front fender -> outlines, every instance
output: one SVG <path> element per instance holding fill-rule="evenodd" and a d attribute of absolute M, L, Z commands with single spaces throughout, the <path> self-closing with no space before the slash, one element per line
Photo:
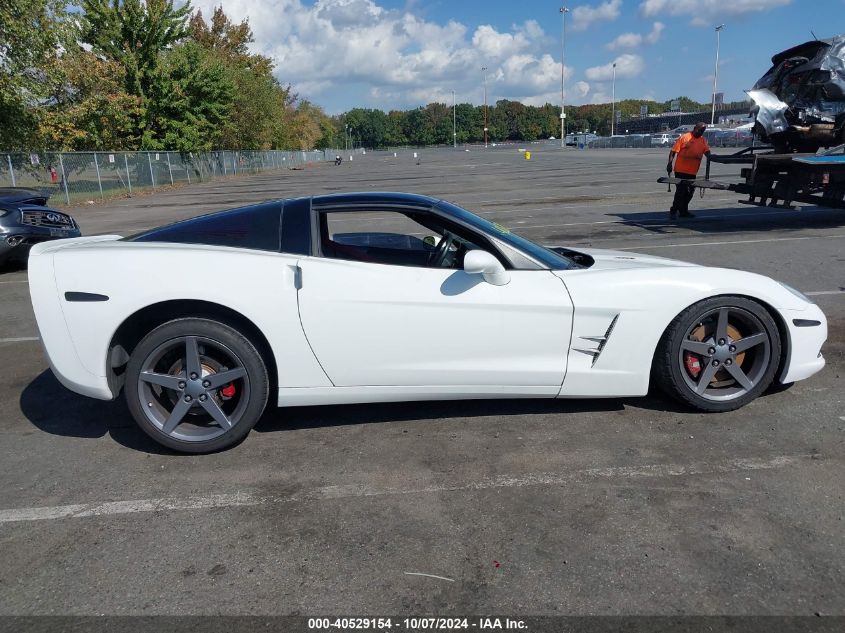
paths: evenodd
<path fill-rule="evenodd" d="M 665 330 L 675 317 L 688 307 L 707 298 L 724 295 L 739 295 L 758 300 L 778 312 L 800 313 L 813 305 L 805 302 L 772 279 L 749 272 L 707 267 L 664 267 L 603 270 L 584 269 L 563 271 L 556 273 L 565 283 L 574 304 L 573 331 L 566 376 L 559 397 L 642 396 L 648 392 L 651 365 L 655 350 Z"/>

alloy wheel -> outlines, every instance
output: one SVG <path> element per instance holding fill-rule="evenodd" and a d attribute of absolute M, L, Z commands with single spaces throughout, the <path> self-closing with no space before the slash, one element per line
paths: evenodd
<path fill-rule="evenodd" d="M 148 420 L 162 433 L 170 438 L 190 442 L 205 442 L 221 436 L 239 423 L 248 405 L 250 394 L 250 383 L 248 374 L 241 359 L 227 346 L 210 338 L 198 336 L 183 336 L 168 340 L 154 349 L 143 361 L 137 381 L 137 389 L 141 407 Z"/>

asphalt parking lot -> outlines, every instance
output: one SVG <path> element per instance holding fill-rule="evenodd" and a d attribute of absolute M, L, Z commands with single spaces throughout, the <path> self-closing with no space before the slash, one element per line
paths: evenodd
<path fill-rule="evenodd" d="M 86 399 L 61 388 L 46 366 L 29 303 L 25 271 L 6 269 L 0 276 L 0 435 L 0 614 L 547 614 L 656 614 L 845 615 L 845 504 L 843 498 L 845 431 L 845 212 L 808 207 L 794 211 L 742 206 L 731 192 L 711 192 L 691 203 L 697 219 L 669 223 L 667 186 L 656 184 L 666 162 L 666 150 L 558 150 L 536 146 L 529 162 L 514 147 L 432 151 L 368 154 L 343 163 L 197 185 L 72 209 L 86 234 L 131 232 L 204 212 L 274 198 L 341 191 L 392 190 L 435 195 L 463 205 L 542 243 L 631 250 L 767 274 L 812 295 L 829 317 L 828 364 L 823 373 L 789 388 L 775 390 L 740 411 L 718 415 L 695 414 L 655 394 L 644 399 L 448 402 L 271 409 L 244 443 L 219 455 L 187 456 L 166 452 L 137 430 L 122 401 L 110 403 Z M 717 166 L 714 177 L 737 173 L 731 166 Z"/>

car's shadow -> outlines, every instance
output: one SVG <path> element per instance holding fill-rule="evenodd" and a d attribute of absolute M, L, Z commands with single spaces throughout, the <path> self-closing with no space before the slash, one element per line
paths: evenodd
<path fill-rule="evenodd" d="M 109 435 L 117 442 L 129 448 L 149 453 L 170 454 L 169 450 L 159 445 L 141 431 L 133 421 L 123 398 L 110 402 L 92 399 L 72 392 L 61 385 L 50 370 L 45 370 L 26 386 L 20 396 L 19 403 L 22 413 L 34 426 L 47 433 L 61 436 L 94 439 Z"/>
<path fill-rule="evenodd" d="M 363 424 L 495 416 L 513 416 L 621 411 L 628 405 L 643 409 L 684 414 L 694 413 L 671 400 L 655 394 L 643 398 L 579 399 L 527 399 L 409 402 L 276 408 L 270 405 L 254 430 L 260 433 L 282 432 L 292 430 Z M 108 435 L 115 441 L 128 448 L 144 452 L 165 455 L 178 454 L 157 444 L 135 425 L 122 397 L 110 402 L 92 399 L 74 393 L 63 387 L 49 370 L 45 370 L 26 386 L 20 397 L 20 408 L 24 416 L 41 431 L 59 436 L 96 439 Z"/>
<path fill-rule="evenodd" d="M 789 235 L 808 229 L 837 229 L 845 226 L 845 214 L 839 209 L 831 209 L 813 206 L 802 206 L 797 210 L 739 205 L 714 208 L 698 209 L 691 205 L 691 211 L 696 214 L 696 218 L 669 220 L 667 210 L 643 210 L 607 213 L 602 216 L 608 220 L 604 223 L 567 226 L 565 232 L 558 232 L 552 227 L 549 234 L 543 237 L 544 243 L 570 244 L 583 240 L 592 241 L 619 236 L 618 226 L 623 225 L 640 229 L 644 232 L 661 235 L 674 235 L 681 229 L 703 235 L 720 235 L 740 233 L 777 233 L 781 235 Z"/>
<path fill-rule="evenodd" d="M 740 205 L 696 210 L 692 204 L 691 209 L 697 216 L 691 219 L 668 220 L 667 211 L 627 212 L 607 214 L 611 217 L 617 217 L 623 223 L 638 227 L 648 231 L 663 233 L 670 227 L 680 226 L 701 234 L 718 234 L 749 232 L 780 232 L 801 231 L 809 228 L 818 229 L 833 229 L 845 226 L 845 215 L 841 210 L 810 206 L 803 206 L 795 210 L 779 208 Z"/>
<path fill-rule="evenodd" d="M 27 267 L 27 261 L 16 259 L 9 259 L 0 263 L 0 275 L 10 273 L 26 271 Z"/>

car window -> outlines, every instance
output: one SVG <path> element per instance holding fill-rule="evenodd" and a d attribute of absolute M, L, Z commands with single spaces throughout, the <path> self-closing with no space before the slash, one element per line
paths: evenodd
<path fill-rule="evenodd" d="M 125 241 L 144 242 L 161 242 L 223 246 L 277 252 L 280 247 L 280 225 L 282 206 L 278 200 L 266 203 L 204 215 L 157 228 L 124 238 Z"/>
<path fill-rule="evenodd" d="M 491 252 L 500 257 L 486 241 L 463 227 L 454 225 L 447 220 L 429 212 L 413 210 L 335 210 L 319 211 L 320 250 L 323 257 L 388 265 L 434 268 L 462 269 L 465 254 L 470 250 L 481 249 Z"/>
<path fill-rule="evenodd" d="M 525 254 L 536 260 L 539 264 L 552 270 L 562 270 L 579 267 L 576 262 L 562 255 L 514 233 L 501 224 L 485 219 L 455 205 L 441 200 L 438 204 L 442 209 L 466 224 L 485 232 L 493 236 L 518 252 Z M 505 264 L 506 268 L 513 267 Z"/>

